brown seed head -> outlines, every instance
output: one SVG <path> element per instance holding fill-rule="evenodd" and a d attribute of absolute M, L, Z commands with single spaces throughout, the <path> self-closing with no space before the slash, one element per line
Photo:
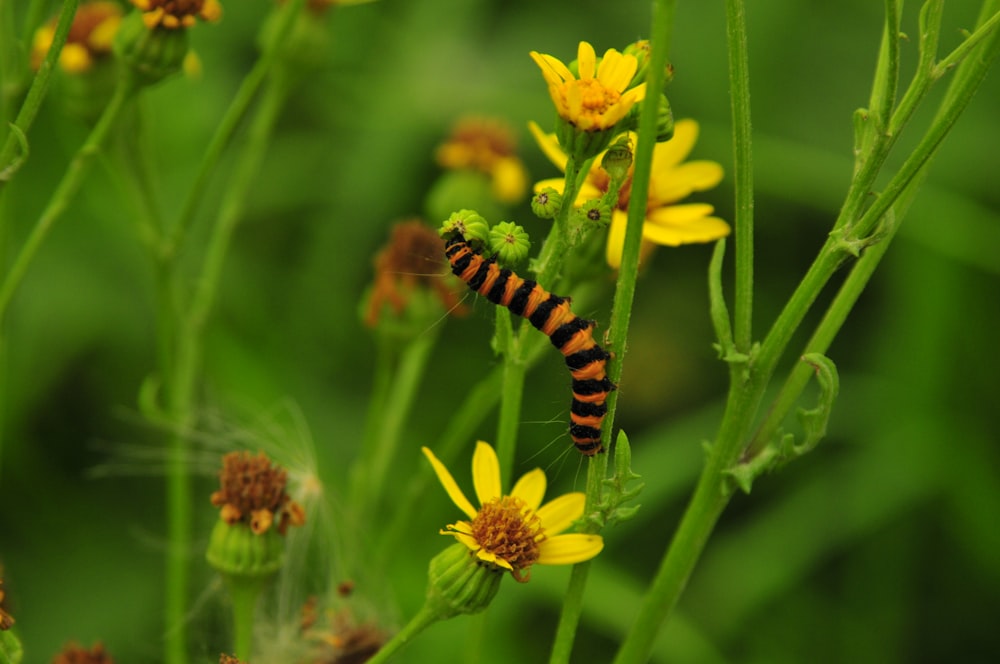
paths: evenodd
<path fill-rule="evenodd" d="M 271 465 L 270 459 L 262 452 L 256 456 L 244 451 L 226 454 L 223 458 L 223 468 L 220 474 L 220 489 L 211 495 L 211 503 L 220 508 L 220 518 L 230 524 L 241 521 L 248 524 L 256 534 L 266 533 L 277 519 L 277 530 L 283 536 L 290 525 L 302 525 L 305 521 L 304 510 L 286 492 L 287 474 L 283 469 Z"/>
<path fill-rule="evenodd" d="M 529 568 L 537 561 L 539 554 L 538 544 L 544 537 L 539 517 L 532 511 L 528 510 L 521 499 L 513 496 L 504 496 L 485 503 L 478 512 L 471 525 L 471 534 L 482 549 L 509 563 L 513 567 L 512 574 L 517 581 L 526 582 L 530 575 Z"/>

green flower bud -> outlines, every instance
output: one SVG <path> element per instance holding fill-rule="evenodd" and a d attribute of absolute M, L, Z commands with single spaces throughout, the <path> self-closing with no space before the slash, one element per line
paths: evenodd
<path fill-rule="evenodd" d="M 440 620 L 450 618 L 458 615 L 479 613 L 488 606 L 498 591 L 500 582 L 506 570 L 480 562 L 467 546 L 461 543 L 455 543 L 434 557 L 429 564 L 426 607 Z"/>
<path fill-rule="evenodd" d="M 216 524 L 211 534 L 206 554 L 207 561 L 217 570 L 230 577 L 253 579 L 270 577 L 281 568 L 284 558 L 284 538 L 274 529 L 269 529 L 260 534 L 255 534 L 249 525 L 243 522 L 228 523 L 221 518 Z"/>
<path fill-rule="evenodd" d="M 4 630 L 0 632 L 0 662 L 7 664 L 21 664 L 23 657 L 23 648 L 17 636 L 12 631 Z"/>
<path fill-rule="evenodd" d="M 551 187 L 547 187 L 535 194 L 531 200 L 531 208 L 533 213 L 538 217 L 542 219 L 554 219 L 562 205 L 562 194 Z"/>
<path fill-rule="evenodd" d="M 148 28 L 144 22 L 140 12 L 132 12 L 124 18 L 119 28 L 114 45 L 114 51 L 121 60 L 127 73 L 135 78 L 140 85 L 151 85 L 170 75 L 180 71 L 189 46 L 189 38 L 186 29 Z"/>
<path fill-rule="evenodd" d="M 611 216 L 611 206 L 602 199 L 592 199 L 584 203 L 577 211 L 581 226 L 604 227 L 610 224 Z"/>
<path fill-rule="evenodd" d="M 637 70 L 627 88 L 635 87 L 645 81 L 646 73 L 648 67 L 650 55 L 650 41 L 644 39 L 632 43 L 625 47 L 622 52 L 626 55 L 631 55 L 636 58 L 638 65 Z"/>
<path fill-rule="evenodd" d="M 438 232 L 443 237 L 457 232 L 468 241 L 477 240 L 484 243 L 488 241 L 489 231 L 489 226 L 485 219 L 475 210 L 464 209 L 454 213 L 443 223 Z"/>
<path fill-rule="evenodd" d="M 631 146 L 631 142 L 628 136 L 623 136 L 606 151 L 601 163 L 602 169 L 606 171 L 613 182 L 622 183 L 627 176 L 633 160 L 633 154 Z"/>
<path fill-rule="evenodd" d="M 673 137 L 674 129 L 674 120 L 670 104 L 666 96 L 661 94 L 659 102 L 658 113 L 656 142 L 664 142 L 669 140 Z"/>
<path fill-rule="evenodd" d="M 527 232 L 520 226 L 512 222 L 500 222 L 489 231 L 489 246 L 493 253 L 497 254 L 499 261 L 503 264 L 514 264 L 524 260 L 527 256 L 531 246 Z"/>

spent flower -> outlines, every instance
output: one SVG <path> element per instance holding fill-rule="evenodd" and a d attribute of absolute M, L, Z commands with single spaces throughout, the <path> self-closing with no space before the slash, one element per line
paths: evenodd
<path fill-rule="evenodd" d="M 704 203 L 679 203 L 693 192 L 710 189 L 718 184 L 723 176 L 722 166 L 712 160 L 685 161 L 693 148 L 698 136 L 698 124 L 692 119 L 677 120 L 672 140 L 655 144 L 643 232 L 642 256 L 648 256 L 655 245 L 672 246 L 713 241 L 729 234 L 731 228 L 725 221 L 713 215 L 714 206 Z M 620 266 L 628 208 L 631 197 L 631 171 L 617 195 L 617 203 L 612 210 L 606 253 L 607 263 L 615 270 Z M 575 202 L 577 206 L 608 194 L 612 178 L 600 166 L 601 159 L 595 159 Z M 546 134 L 532 122 L 529 127 L 543 151 L 556 166 L 565 171 L 567 157 L 553 134 Z M 536 192 L 549 187 L 563 191 L 564 179 L 548 179 L 535 183 Z M 630 134 L 630 139 L 635 142 L 637 136 Z"/>
<path fill-rule="evenodd" d="M 142 12 L 142 19 L 148 28 L 152 29 L 158 27 L 168 29 L 188 28 L 194 25 L 197 19 L 213 22 L 219 20 L 222 14 L 222 8 L 218 0 L 131 0 L 132 4 Z"/>
<path fill-rule="evenodd" d="M 568 493 L 542 505 L 546 484 L 545 472 L 537 468 L 521 476 L 507 496 L 502 493 L 498 457 L 489 444 L 479 441 L 473 456 L 473 485 L 480 505 L 478 509 L 469 501 L 443 463 L 426 447 L 422 449 L 452 501 L 469 518 L 449 525 L 440 533 L 452 536 L 472 553 L 478 561 L 498 571 L 509 571 L 518 582 L 528 582 L 533 564 L 551 565 L 573 564 L 594 558 L 604 546 L 600 535 L 563 532 L 584 514 L 585 495 L 581 492 Z"/>
<path fill-rule="evenodd" d="M 89 649 L 85 648 L 75 643 L 71 643 L 65 646 L 62 651 L 53 658 L 52 664 L 113 664 L 114 660 L 107 652 L 102 644 L 99 642 Z"/>
<path fill-rule="evenodd" d="M 121 6 L 114 2 L 103 0 L 79 5 L 68 34 L 66 42 L 59 56 L 60 69 L 73 74 L 89 71 L 97 61 L 110 55 L 117 30 L 122 19 Z M 35 31 L 32 44 L 31 61 L 32 67 L 36 69 L 40 66 L 51 46 L 55 33 L 56 19 L 53 19 Z"/>

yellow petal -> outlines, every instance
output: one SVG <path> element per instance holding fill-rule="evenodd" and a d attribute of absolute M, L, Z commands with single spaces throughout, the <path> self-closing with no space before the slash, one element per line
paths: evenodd
<path fill-rule="evenodd" d="M 603 86 L 619 93 L 623 92 L 631 81 L 637 69 L 638 63 L 634 56 L 623 54 L 614 49 L 609 49 L 603 57 L 597 71 L 597 78 Z"/>
<path fill-rule="evenodd" d="M 533 51 L 529 54 L 540 68 L 547 83 L 556 85 L 575 78 L 568 68 L 559 60 L 549 55 L 537 53 Z"/>
<path fill-rule="evenodd" d="M 519 498 L 524 501 L 527 507 L 532 510 L 537 510 L 543 499 L 546 488 L 546 478 L 544 473 L 541 469 L 537 468 L 522 476 L 517 482 L 511 491 L 511 495 Z"/>
<path fill-rule="evenodd" d="M 703 216 L 683 220 L 683 215 L 675 215 L 657 214 L 660 212 L 689 206 L 671 206 L 655 212 L 650 216 L 655 218 L 656 223 L 649 223 L 644 226 L 643 237 L 657 244 L 668 246 L 678 246 L 684 244 L 709 242 L 727 236 L 730 232 L 730 227 L 725 221 L 717 217 Z"/>
<path fill-rule="evenodd" d="M 655 144 L 652 168 L 654 173 L 668 169 L 684 161 L 693 148 L 698 138 L 699 128 L 696 121 L 689 119 L 682 119 L 675 122 L 673 137 L 669 141 Z"/>
<path fill-rule="evenodd" d="M 621 210 L 616 209 L 612 211 L 612 217 L 609 229 L 606 250 L 606 258 L 608 265 L 614 269 L 620 268 L 624 242 L 624 238 L 627 221 L 627 213 Z"/>
<path fill-rule="evenodd" d="M 452 535 L 460 542 L 473 552 L 478 552 L 482 549 L 480 545 L 472 536 L 465 533 L 448 531 L 441 531 L 442 533 Z"/>
<path fill-rule="evenodd" d="M 499 466 L 499 462 L 495 452 L 490 445 L 482 441 L 478 441 L 474 453 L 472 463 L 473 483 L 480 505 L 501 497 L 501 482 Z"/>
<path fill-rule="evenodd" d="M 438 478 L 455 505 L 465 514 L 471 519 L 476 517 L 477 511 L 466 497 L 455 481 L 450 473 L 440 460 L 426 447 L 422 447 L 423 452 L 430 462 Z"/>
<path fill-rule="evenodd" d="M 546 188 L 551 187 L 561 194 L 564 190 L 565 180 L 564 178 L 560 178 L 556 179 L 546 179 L 536 182 L 534 186 L 534 191 L 537 193 Z"/>
<path fill-rule="evenodd" d="M 530 131 L 546 157 L 562 171 L 565 172 L 567 157 L 564 151 L 562 150 L 554 133 L 550 134 L 546 134 L 535 122 L 530 121 L 528 125 Z"/>
<path fill-rule="evenodd" d="M 558 497 L 541 507 L 537 512 L 542 527 L 548 536 L 556 535 L 565 530 L 575 521 L 583 515 L 585 504 L 585 494 L 581 492 L 572 492 Z"/>
<path fill-rule="evenodd" d="M 521 161 L 515 157 L 500 157 L 494 164 L 491 170 L 492 182 L 492 190 L 495 197 L 502 202 L 515 203 L 523 199 L 527 186 L 527 174 Z"/>
<path fill-rule="evenodd" d="M 566 534 L 547 539 L 540 543 L 538 564 L 558 565 L 573 564 L 591 559 L 603 549 L 603 540 L 601 536 L 589 534 Z"/>
<path fill-rule="evenodd" d="M 589 42 L 581 41 L 578 48 L 578 65 L 579 79 L 581 80 L 594 78 L 596 61 L 596 54 L 593 47 Z"/>
<path fill-rule="evenodd" d="M 500 558 L 495 554 L 487 551 L 484 549 L 480 549 L 475 553 L 479 559 L 483 561 L 511 571 L 513 571 L 512 565 L 504 559 Z"/>
<path fill-rule="evenodd" d="M 695 191 L 702 191 L 714 187 L 722 180 L 724 173 L 721 165 L 712 161 L 703 160 L 686 162 L 677 166 L 655 174 L 650 183 L 649 202 L 651 207 L 678 201 L 688 196 Z"/>

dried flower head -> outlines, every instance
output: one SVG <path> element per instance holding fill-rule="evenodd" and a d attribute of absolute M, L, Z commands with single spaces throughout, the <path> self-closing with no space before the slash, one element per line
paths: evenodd
<path fill-rule="evenodd" d="M 220 664 L 244 664 L 242 661 L 235 657 L 224 653 L 220 654 Z"/>
<path fill-rule="evenodd" d="M 5 602 L 5 592 L 3 589 L 3 581 L 0 577 L 0 630 L 9 630 L 15 622 L 14 618 L 6 611 Z"/>
<path fill-rule="evenodd" d="M 109 1 L 86 2 L 79 5 L 65 43 L 59 57 L 59 65 L 65 71 L 71 73 L 79 73 L 87 71 L 93 67 L 96 61 L 110 54 L 115 36 L 122 19 L 122 9 L 117 3 Z M 52 45 L 57 19 L 53 19 L 36 31 L 33 39 L 31 57 L 32 68 L 38 69 Z"/>
<path fill-rule="evenodd" d="M 385 305 L 389 305 L 396 316 L 402 315 L 417 289 L 425 289 L 433 292 L 449 312 L 458 311 L 458 297 L 434 269 L 439 265 L 444 252 L 444 242 L 434 230 L 416 219 L 398 223 L 393 227 L 389 243 L 376 256 L 374 262 L 375 271 L 374 286 L 364 320 L 367 326 L 375 327 L 379 321 Z"/>
<path fill-rule="evenodd" d="M 315 596 L 310 596 L 302 607 L 301 622 L 302 638 L 311 645 L 312 655 L 310 659 L 318 664 L 361 664 L 371 658 L 387 640 L 386 634 L 371 623 L 359 624 L 347 608 L 336 611 L 328 610 L 323 612 L 327 619 L 321 622 L 318 600 Z"/>
<path fill-rule="evenodd" d="M 106 652 L 102 643 L 98 642 L 89 650 L 75 643 L 70 643 L 52 660 L 52 664 L 113 664 L 114 660 Z"/>
<path fill-rule="evenodd" d="M 437 163 L 445 168 L 455 170 L 473 170 L 486 174 L 490 179 L 493 194 L 499 201 L 513 203 L 522 199 L 527 189 L 527 174 L 522 162 L 516 152 L 516 140 L 512 128 L 501 119 L 485 117 L 471 116 L 459 120 L 455 125 L 447 141 L 438 147 L 436 154 Z"/>
<path fill-rule="evenodd" d="M 217 21 L 222 16 L 222 8 L 218 0 L 131 0 L 132 4 L 143 12 L 143 21 L 149 29 L 160 27 L 170 29 L 187 28 L 193 26 L 198 18 L 205 21 Z"/>
<path fill-rule="evenodd" d="M 223 458 L 223 468 L 220 472 L 220 490 L 212 494 L 211 503 L 220 508 L 220 516 L 228 525 L 240 522 L 248 524 L 256 535 L 264 534 L 277 521 L 277 533 L 284 535 L 290 525 L 299 526 L 305 522 L 305 510 L 286 493 L 287 474 L 285 470 L 271 464 L 270 459 L 263 453 L 254 456 L 247 451 L 227 453 Z"/>

